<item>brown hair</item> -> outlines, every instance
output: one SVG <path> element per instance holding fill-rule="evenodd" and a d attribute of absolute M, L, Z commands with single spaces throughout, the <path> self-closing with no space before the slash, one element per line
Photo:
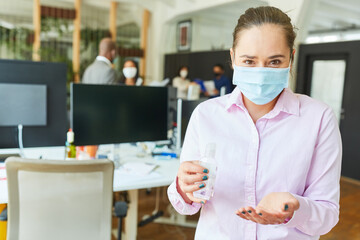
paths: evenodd
<path fill-rule="evenodd" d="M 291 24 L 291 20 L 288 15 L 277 8 L 269 6 L 262 6 L 260 7 L 247 9 L 244 14 L 241 15 L 235 28 L 233 34 L 233 50 L 236 47 L 239 37 L 241 30 L 249 29 L 255 26 L 259 26 L 263 25 L 267 23 L 274 24 L 281 26 L 284 30 L 288 46 L 289 46 L 290 50 L 291 58 L 292 56 L 294 42 L 296 35 L 293 25 Z"/>

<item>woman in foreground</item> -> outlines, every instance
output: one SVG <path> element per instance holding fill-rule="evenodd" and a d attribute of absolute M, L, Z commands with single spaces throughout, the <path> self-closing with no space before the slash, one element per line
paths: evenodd
<path fill-rule="evenodd" d="M 233 34 L 233 45 L 230 51 L 231 60 L 234 70 L 233 83 L 237 86 L 232 93 L 200 104 L 193 112 L 187 131 L 181 155 L 181 163 L 176 179 L 168 188 L 168 196 L 174 208 L 181 214 L 192 215 L 202 209 L 196 232 L 195 239 L 292 239 L 317 239 L 331 230 L 338 223 L 339 209 L 339 185 L 342 150 L 338 124 L 332 111 L 328 106 L 305 95 L 295 94 L 288 88 L 289 76 L 295 52 L 294 47 L 295 34 L 289 17 L 279 9 L 272 7 L 249 8 L 239 19 Z M 217 168 L 214 195 L 207 201 L 194 197 L 193 192 L 206 187 L 210 174 L 209 170 L 194 162 L 203 158 L 207 143 L 216 143 L 216 152 L 215 157 Z"/>

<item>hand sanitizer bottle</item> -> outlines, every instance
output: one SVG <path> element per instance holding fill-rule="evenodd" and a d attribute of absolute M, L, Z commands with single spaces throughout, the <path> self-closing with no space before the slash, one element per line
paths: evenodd
<path fill-rule="evenodd" d="M 193 193 L 193 197 L 201 199 L 208 200 L 213 196 L 214 192 L 214 188 L 216 177 L 217 168 L 215 158 L 216 148 L 216 144 L 214 143 L 208 143 L 206 147 L 205 154 L 205 155 L 201 160 L 196 162 L 198 164 L 202 166 L 207 169 L 208 169 L 208 180 L 204 181 L 205 185 L 205 187 L 194 192 Z"/>
<path fill-rule="evenodd" d="M 67 133 L 67 139 L 65 149 L 65 159 L 68 160 L 75 160 L 76 158 L 76 147 L 74 143 L 74 131 L 73 133 L 72 129 L 68 129 L 70 130 Z"/>

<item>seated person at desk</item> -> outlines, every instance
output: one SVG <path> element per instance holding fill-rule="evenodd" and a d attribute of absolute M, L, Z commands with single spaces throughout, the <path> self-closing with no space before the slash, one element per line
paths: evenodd
<path fill-rule="evenodd" d="M 123 67 L 123 75 L 120 82 L 126 84 L 124 85 L 133 86 L 139 86 L 143 85 L 143 80 L 139 75 L 138 71 L 138 67 L 137 63 L 133 60 L 126 60 Z"/>
<path fill-rule="evenodd" d="M 105 38 L 100 41 L 99 47 L 99 54 L 91 65 L 87 67 L 85 71 L 82 79 L 82 83 L 91 84 L 115 84 L 117 79 L 116 71 L 112 67 L 112 63 L 116 56 L 116 46 L 114 42 L 109 38 Z"/>
<path fill-rule="evenodd" d="M 230 93 L 232 89 L 231 86 L 230 79 L 224 75 L 224 66 L 221 64 L 215 64 L 213 68 L 213 72 L 215 77 L 214 80 L 216 90 L 215 91 L 215 96 L 219 96 L 220 95 L 220 91 L 222 87 L 226 87 L 226 94 Z"/>
<path fill-rule="evenodd" d="M 173 79 L 172 84 L 173 87 L 177 88 L 177 97 L 183 99 L 187 99 L 189 86 L 192 85 L 196 85 L 196 83 L 193 83 L 189 81 L 191 80 L 187 78 L 188 74 L 188 68 L 187 66 L 183 66 L 179 68 L 179 70 L 177 76 Z"/>

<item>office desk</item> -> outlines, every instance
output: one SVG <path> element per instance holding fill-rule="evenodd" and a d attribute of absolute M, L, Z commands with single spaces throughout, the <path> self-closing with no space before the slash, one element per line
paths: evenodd
<path fill-rule="evenodd" d="M 114 179 L 114 192 L 123 191 L 128 191 L 131 203 L 130 203 L 127 216 L 125 220 L 125 227 L 126 239 L 136 240 L 138 220 L 137 218 L 138 208 L 138 190 L 142 189 L 160 187 L 167 186 L 171 184 L 177 174 L 179 166 L 179 160 L 156 160 L 150 157 L 144 158 L 129 157 L 122 161 L 125 162 L 132 161 L 130 162 L 138 161 L 157 164 L 159 167 L 154 170 L 155 174 L 151 174 L 143 177 L 139 176 L 136 180 L 133 176 L 130 181 L 122 182 L 121 179 L 121 175 L 118 174 L 118 170 L 115 170 Z"/>
<path fill-rule="evenodd" d="M 129 177 L 124 175 L 118 170 L 114 170 L 114 179 L 113 192 L 128 191 L 131 203 L 130 203 L 127 216 L 125 219 L 125 227 L 126 239 L 131 240 L 135 240 L 137 235 L 137 227 L 138 221 L 137 217 L 138 209 L 138 190 L 141 189 L 152 188 L 166 186 L 170 185 L 176 176 L 179 165 L 179 160 L 156 160 L 151 157 L 138 157 L 130 156 L 121 158 L 121 163 L 130 162 L 140 162 L 153 163 L 159 166 L 155 169 L 153 173 L 146 176 L 131 176 L 130 180 Z M 7 184 L 6 180 L 0 180 L 0 203 L 8 203 L 7 188 Z M 0 163 L 0 168 L 5 166 L 3 163 Z"/>

